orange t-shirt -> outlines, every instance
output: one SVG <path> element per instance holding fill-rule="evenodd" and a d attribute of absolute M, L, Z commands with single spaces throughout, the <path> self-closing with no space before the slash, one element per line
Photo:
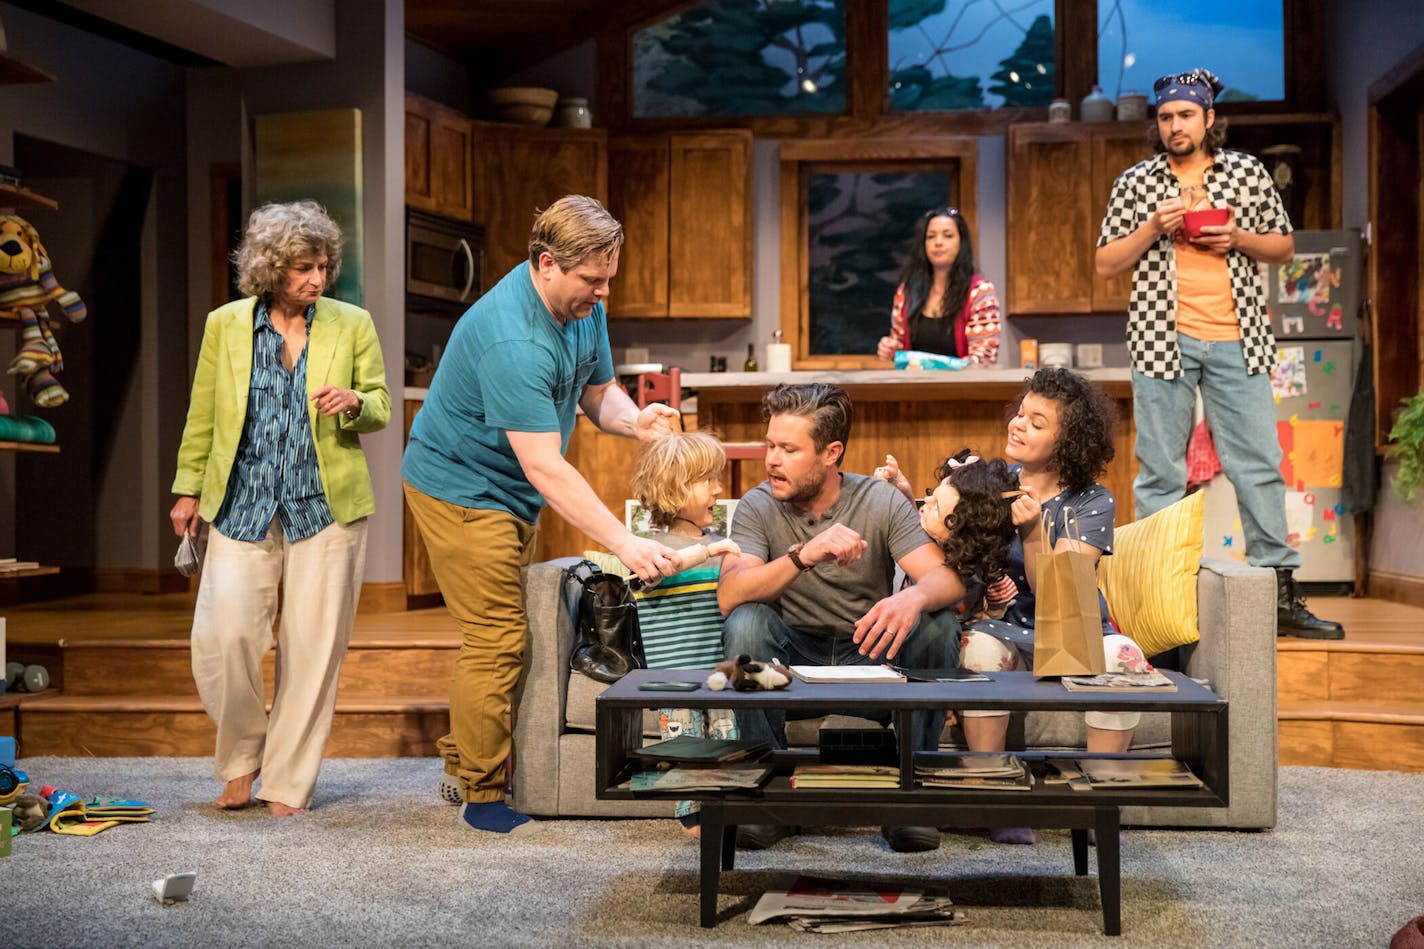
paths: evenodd
<path fill-rule="evenodd" d="M 1175 246 L 1177 281 L 1177 330 L 1193 338 L 1208 341 L 1227 341 L 1241 339 L 1240 326 L 1234 303 L 1226 258 L 1206 251 L 1189 242 L 1180 234 Z M 1173 169 L 1180 186 L 1201 185 L 1209 160 L 1188 170 Z"/>

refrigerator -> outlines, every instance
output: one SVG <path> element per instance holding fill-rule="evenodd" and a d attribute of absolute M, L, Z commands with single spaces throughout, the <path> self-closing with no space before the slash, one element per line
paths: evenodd
<path fill-rule="evenodd" d="M 1353 582 L 1356 538 L 1351 517 L 1344 514 L 1341 496 L 1344 433 L 1359 353 L 1359 323 L 1362 294 L 1362 240 L 1358 230 L 1295 231 L 1295 256 L 1289 263 L 1266 267 L 1268 305 L 1276 342 L 1276 356 L 1271 380 L 1278 436 L 1283 449 L 1282 472 L 1285 480 L 1288 541 L 1301 554 L 1301 565 L 1295 575 L 1299 581 L 1328 583 Z M 1233 488 L 1223 474 L 1217 474 L 1206 488 L 1203 556 L 1245 560 L 1247 555 Z"/>

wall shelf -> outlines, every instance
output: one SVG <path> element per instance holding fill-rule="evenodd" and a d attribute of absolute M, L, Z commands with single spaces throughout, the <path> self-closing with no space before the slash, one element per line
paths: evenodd
<path fill-rule="evenodd" d="M 0 581 L 20 579 L 32 577 L 58 574 L 61 572 L 59 567 L 42 565 L 38 567 L 7 571 L 0 568 Z"/>
<path fill-rule="evenodd" d="M 0 207 L 12 207 L 16 209 L 31 209 L 58 210 L 59 206 L 57 201 L 26 188 L 0 182 Z"/>
<path fill-rule="evenodd" d="M 0 52 L 0 85 L 55 81 L 56 77 L 46 71 Z M 4 31 L 0 31 L 2 37 Z"/>
<path fill-rule="evenodd" d="M 44 444 L 10 441 L 0 441 L 0 451 L 40 452 L 45 453 L 60 453 L 60 446 L 55 444 Z"/>

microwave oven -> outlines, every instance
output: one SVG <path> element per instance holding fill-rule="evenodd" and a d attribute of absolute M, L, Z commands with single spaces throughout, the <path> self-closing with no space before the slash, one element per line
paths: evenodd
<path fill-rule="evenodd" d="M 483 227 L 407 208 L 405 258 L 407 310 L 463 311 L 482 294 Z"/>

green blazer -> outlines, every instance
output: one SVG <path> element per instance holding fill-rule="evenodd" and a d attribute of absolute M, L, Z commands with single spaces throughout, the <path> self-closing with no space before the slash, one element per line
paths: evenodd
<path fill-rule="evenodd" d="M 359 435 L 380 430 L 389 421 L 391 406 L 381 350 L 369 312 L 323 296 L 317 302 L 307 344 L 307 394 L 327 384 L 356 391 L 362 405 L 361 414 L 355 419 L 320 414 L 309 400 L 308 409 L 322 484 L 335 521 L 345 524 L 373 513 L 374 495 Z M 256 297 L 224 305 L 208 314 L 172 489 L 176 495 L 200 497 L 200 516 L 211 523 L 221 507 L 245 422 L 252 368 Z"/>

